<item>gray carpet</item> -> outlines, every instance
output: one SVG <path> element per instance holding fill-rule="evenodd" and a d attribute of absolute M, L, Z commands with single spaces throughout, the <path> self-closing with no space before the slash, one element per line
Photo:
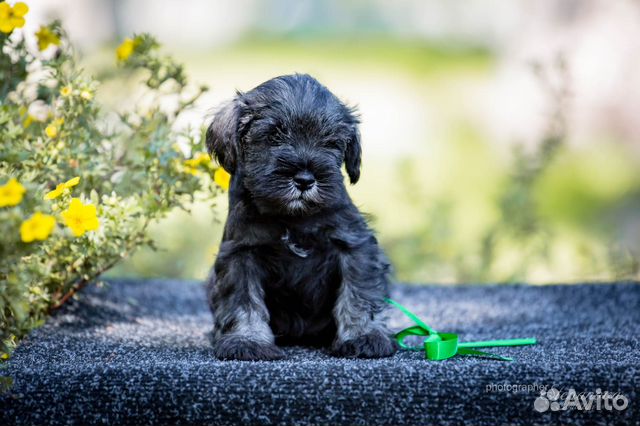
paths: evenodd
<path fill-rule="evenodd" d="M 222 362 L 212 359 L 208 336 L 210 321 L 202 287 L 196 283 L 172 281 L 114 281 L 104 288 L 91 288 L 24 340 L 0 374 L 14 378 L 14 388 L 0 396 L 0 425 L 27 424 L 362 424 L 489 424 L 640 424 L 640 338 L 640 284 L 614 284 L 534 287 L 530 286 L 395 287 L 392 296 L 440 331 L 460 333 L 462 341 L 536 336 L 540 343 L 535 346 L 487 349 L 516 359 L 510 362 L 460 356 L 444 361 L 426 361 L 419 352 L 403 352 L 387 360 L 349 360 L 333 358 L 320 351 L 297 347 L 287 349 L 287 360 L 275 362 Z M 620 393 L 629 401 L 625 410 L 589 409 L 556 410 L 549 398 L 536 402 L 542 413 L 533 408 L 542 388 L 552 386 L 562 391 Z M 390 322 L 395 329 L 412 324 L 399 312 L 394 310 Z"/>

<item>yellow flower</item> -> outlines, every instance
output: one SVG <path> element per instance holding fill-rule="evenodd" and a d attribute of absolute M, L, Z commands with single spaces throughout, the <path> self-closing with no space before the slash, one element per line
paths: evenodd
<path fill-rule="evenodd" d="M 99 229 L 99 221 L 97 217 L 97 211 L 96 206 L 89 204 L 83 204 L 81 200 L 77 198 L 73 198 L 68 209 L 62 212 L 62 216 L 66 224 L 71 230 L 75 237 L 83 236 L 85 232 Z"/>
<path fill-rule="evenodd" d="M 24 121 L 23 126 L 25 129 L 29 127 L 34 121 L 36 121 L 32 115 L 27 114 L 27 116 L 25 120 Z"/>
<path fill-rule="evenodd" d="M 87 101 L 89 101 L 93 98 L 93 94 L 88 90 L 82 90 L 80 94 L 80 97 Z"/>
<path fill-rule="evenodd" d="M 22 242 L 29 243 L 35 240 L 45 240 L 50 235 L 54 228 L 55 224 L 55 218 L 52 216 L 43 214 L 39 212 L 37 212 L 22 223 L 20 227 L 20 231 Z"/>
<path fill-rule="evenodd" d="M 206 153 L 200 152 L 201 153 L 197 153 L 193 160 L 196 160 L 198 165 L 207 165 L 211 163 L 211 159 L 209 155 Z"/>
<path fill-rule="evenodd" d="M 215 171 L 214 175 L 214 179 L 215 183 L 219 185 L 222 189 L 227 190 L 229 189 L 231 176 L 228 172 L 221 167 L 220 167 Z"/>
<path fill-rule="evenodd" d="M 207 164 L 210 162 L 210 158 L 208 154 L 200 152 L 196 154 L 192 160 L 196 165 Z"/>
<path fill-rule="evenodd" d="M 185 172 L 194 175 L 198 175 L 198 170 L 197 170 L 200 165 L 206 165 L 210 164 L 211 160 L 208 154 L 204 153 L 198 153 L 191 159 L 184 161 L 184 168 Z"/>
<path fill-rule="evenodd" d="M 50 45 L 54 45 L 59 46 L 60 44 L 60 38 L 46 26 L 41 26 L 39 30 L 35 34 L 37 38 L 39 51 L 45 51 Z"/>
<path fill-rule="evenodd" d="M 56 138 L 58 134 L 58 128 L 54 124 L 50 124 L 45 128 L 45 132 L 48 137 L 54 139 L 52 138 Z"/>
<path fill-rule="evenodd" d="M 187 173 L 188 173 L 194 176 L 197 176 L 200 172 L 198 169 L 187 165 L 185 165 L 184 168 L 184 172 Z"/>
<path fill-rule="evenodd" d="M 139 43 L 138 39 L 125 38 L 121 45 L 116 49 L 116 56 L 118 61 L 125 61 L 132 55 Z"/>
<path fill-rule="evenodd" d="M 10 33 L 16 28 L 20 28 L 24 26 L 25 22 L 24 16 L 29 10 L 28 6 L 22 2 L 18 2 L 12 7 L 5 2 L 1 2 L 0 5 L 0 31 L 4 33 Z"/>
<path fill-rule="evenodd" d="M 63 97 L 67 97 L 71 95 L 73 90 L 71 86 L 65 86 L 60 89 L 60 93 Z"/>
<path fill-rule="evenodd" d="M 59 132 L 59 128 L 61 127 L 64 122 L 64 118 L 60 118 L 55 120 L 45 128 L 45 133 L 49 138 L 53 139 L 57 137 Z"/>
<path fill-rule="evenodd" d="M 26 190 L 15 178 L 11 178 L 4 186 L 0 186 L 0 207 L 10 206 L 14 206 L 18 204 L 22 201 L 24 194 Z"/>
<path fill-rule="evenodd" d="M 77 185 L 80 181 L 80 177 L 75 177 L 62 184 L 57 185 L 55 189 L 46 194 L 44 198 L 45 200 L 49 200 L 54 199 L 60 196 L 64 191 L 64 190 L 69 189 Z"/>
<path fill-rule="evenodd" d="M 204 164 L 209 164 L 211 160 L 207 153 L 199 153 L 194 156 L 194 158 L 187 160 L 184 161 L 185 166 L 190 167 L 196 168 L 201 165 Z"/>

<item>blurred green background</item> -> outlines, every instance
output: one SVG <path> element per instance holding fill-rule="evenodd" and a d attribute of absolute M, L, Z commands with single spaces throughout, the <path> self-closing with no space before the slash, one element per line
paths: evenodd
<path fill-rule="evenodd" d="M 367 1 L 349 0 L 299 1 L 39 0 L 29 2 L 36 17 L 61 19 L 80 48 L 82 66 L 100 78 L 115 77 L 97 92 L 102 101 L 111 105 L 136 101 L 116 71 L 113 49 L 126 35 L 146 31 L 153 33 L 184 64 L 193 83 L 205 83 L 212 89 L 185 124 L 202 125 L 216 105 L 232 96 L 236 89 L 247 90 L 274 76 L 296 72 L 311 73 L 345 101 L 360 106 L 364 155 L 361 181 L 349 191 L 359 207 L 372 215 L 372 223 L 395 267 L 398 280 L 418 283 L 497 282 L 525 281 L 540 283 L 640 278 L 640 4 L 629 0 L 611 4 L 605 1 L 540 0 L 519 2 L 438 0 Z M 207 199 L 188 212 L 176 212 L 153 227 L 159 251 L 141 251 L 110 274 L 121 275 L 203 278 L 214 260 L 226 211 L 226 200 L 220 199 L 213 211 Z"/>

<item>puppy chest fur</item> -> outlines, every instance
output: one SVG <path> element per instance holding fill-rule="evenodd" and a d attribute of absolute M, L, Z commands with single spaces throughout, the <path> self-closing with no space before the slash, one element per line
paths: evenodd
<path fill-rule="evenodd" d="M 307 233 L 304 228 L 287 226 L 279 241 L 264 249 L 260 255 L 264 261 L 263 266 L 269 273 L 264 283 L 265 303 L 270 315 L 270 326 L 278 343 L 291 343 L 310 344 L 318 346 L 330 344 L 335 337 L 336 329 L 333 313 L 341 278 L 338 250 L 330 240 L 327 230 L 316 230 Z"/>

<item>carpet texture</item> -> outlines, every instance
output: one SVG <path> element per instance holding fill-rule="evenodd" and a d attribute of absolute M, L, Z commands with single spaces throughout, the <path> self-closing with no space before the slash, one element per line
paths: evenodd
<path fill-rule="evenodd" d="M 297 424 L 391 425 L 454 424 L 640 424 L 640 285 L 631 283 L 563 286 L 482 286 L 436 287 L 395 286 L 391 295 L 439 331 L 459 333 L 462 341 L 536 336 L 540 340 L 537 346 L 486 349 L 515 359 L 514 363 L 460 356 L 444 361 L 426 361 L 420 352 L 402 352 L 386 360 L 351 360 L 334 358 L 320 351 L 297 347 L 286 348 L 287 360 L 275 362 L 223 362 L 213 359 L 208 334 L 212 325 L 201 284 L 191 282 L 119 280 L 88 289 L 22 342 L 9 362 L 0 367 L 0 376 L 11 376 L 15 385 L 0 396 L 0 425 L 55 424 Z M 624 410 L 598 408 L 557 410 L 572 389 L 579 393 L 619 393 L 618 408 L 627 400 Z M 390 323 L 395 330 L 412 324 L 398 310 L 391 310 Z M 541 390 L 553 387 L 561 391 L 559 399 L 553 392 L 541 398 Z"/>

